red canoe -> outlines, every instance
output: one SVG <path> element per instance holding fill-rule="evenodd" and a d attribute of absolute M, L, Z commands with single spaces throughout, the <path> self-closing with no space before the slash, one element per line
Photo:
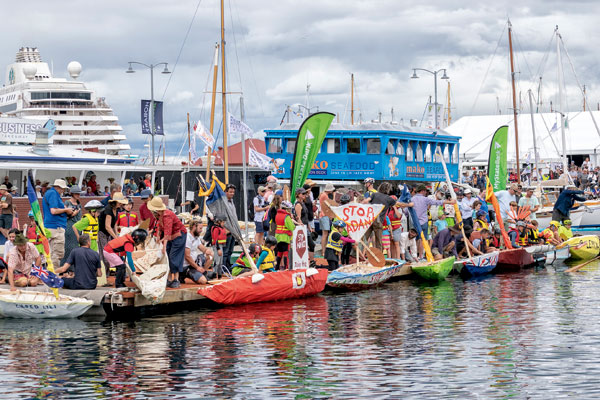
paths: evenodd
<path fill-rule="evenodd" d="M 509 249 L 500 251 L 499 256 L 498 263 L 495 271 L 498 272 L 517 271 L 528 265 L 534 264 L 533 256 L 529 253 L 523 248 L 518 248 L 516 249 Z"/>
<path fill-rule="evenodd" d="M 256 283 L 252 283 L 252 277 L 246 277 L 233 279 L 211 286 L 200 288 L 197 293 L 217 303 L 226 305 L 243 304 L 283 300 L 311 296 L 324 290 L 329 272 L 325 269 L 304 269 L 264 273 L 264 279 Z M 309 273 L 316 271 L 313 275 Z"/>

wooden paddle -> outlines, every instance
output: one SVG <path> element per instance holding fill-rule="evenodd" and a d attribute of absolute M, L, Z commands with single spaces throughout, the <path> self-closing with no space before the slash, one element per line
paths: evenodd
<path fill-rule="evenodd" d="M 570 268 L 564 271 L 566 273 L 568 273 L 578 271 L 578 270 L 592 262 L 597 260 L 600 259 L 600 256 L 597 256 L 597 257 L 578 265 Z"/>
<path fill-rule="evenodd" d="M 367 245 L 363 240 L 361 240 L 361 244 L 366 248 L 367 252 L 367 258 L 369 262 L 369 263 L 378 268 L 383 268 L 385 265 L 385 257 L 382 251 L 376 248 L 372 248 Z"/>

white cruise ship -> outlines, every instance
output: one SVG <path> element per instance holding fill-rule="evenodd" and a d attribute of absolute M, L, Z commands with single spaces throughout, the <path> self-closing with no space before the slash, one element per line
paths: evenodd
<path fill-rule="evenodd" d="M 53 77 L 48 64 L 42 61 L 38 48 L 24 47 L 17 52 L 15 63 L 7 66 L 5 84 L 0 90 L 0 115 L 26 119 L 55 120 L 56 131 L 52 139 L 54 147 L 93 151 L 114 156 L 131 149 L 129 145 L 123 142 L 126 138 L 115 114 L 103 97 L 99 97 L 82 82 L 77 80 L 81 72 L 81 65 L 75 61 L 69 63 L 67 67 L 71 80 Z"/>

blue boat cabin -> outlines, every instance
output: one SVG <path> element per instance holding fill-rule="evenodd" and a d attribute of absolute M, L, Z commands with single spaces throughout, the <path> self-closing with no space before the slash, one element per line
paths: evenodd
<path fill-rule="evenodd" d="M 452 181 L 458 180 L 458 171 L 459 137 L 441 134 L 436 135 L 426 132 L 415 132 L 406 127 L 402 130 L 392 125 L 364 125 L 348 127 L 332 123 L 308 178 L 326 180 L 362 180 L 370 176 L 378 181 L 385 180 L 418 181 L 445 181 L 443 167 L 435 150 L 439 148 L 445 159 Z M 265 130 L 267 155 L 275 160 L 279 168 L 275 176 L 279 178 L 290 178 L 291 168 L 299 125 L 289 124 L 276 129 Z"/>

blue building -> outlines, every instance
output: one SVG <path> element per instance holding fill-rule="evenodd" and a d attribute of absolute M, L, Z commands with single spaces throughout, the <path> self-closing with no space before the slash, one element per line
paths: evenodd
<path fill-rule="evenodd" d="M 436 149 L 440 149 L 445 159 L 452 180 L 458 180 L 458 171 L 459 137 L 442 133 L 435 135 L 429 131 L 414 127 L 408 127 L 382 123 L 368 123 L 370 124 L 352 125 L 332 124 L 329 130 L 314 164 L 308 177 L 312 179 L 329 180 L 362 180 L 370 176 L 378 181 L 385 180 L 414 181 L 445 181 L 443 167 L 436 154 Z M 290 178 L 293 156 L 299 124 L 287 123 L 276 129 L 266 130 L 266 147 L 267 155 L 275 159 L 280 169 L 274 176 L 280 178 Z"/>

